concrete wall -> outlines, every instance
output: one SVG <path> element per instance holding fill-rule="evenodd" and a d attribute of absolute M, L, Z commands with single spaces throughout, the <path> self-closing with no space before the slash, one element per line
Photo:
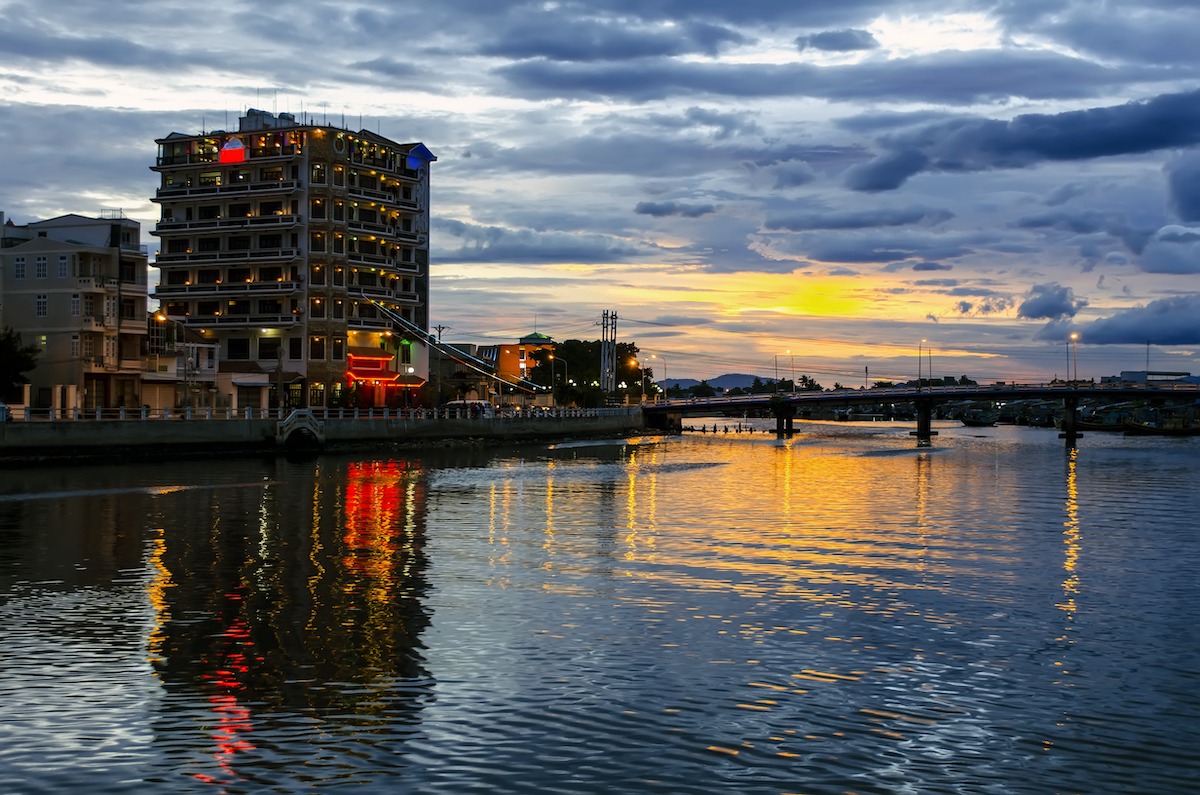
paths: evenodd
<path fill-rule="evenodd" d="M 28 421 L 0 422 L 0 459 L 16 460 L 81 455 L 92 458 L 123 453 L 173 455 L 192 449 L 240 451 L 276 449 L 277 419 L 147 419 L 124 420 Z M 476 439 L 496 442 L 629 434 L 644 430 L 641 411 L 603 416 L 474 419 L 324 419 L 325 447 L 350 447 L 369 444 L 426 444 L 440 440 Z"/>

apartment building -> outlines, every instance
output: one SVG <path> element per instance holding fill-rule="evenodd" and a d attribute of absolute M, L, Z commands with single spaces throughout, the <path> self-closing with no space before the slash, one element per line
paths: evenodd
<path fill-rule="evenodd" d="M 404 406 L 427 380 L 429 358 L 426 343 L 428 327 L 429 170 L 436 158 L 422 143 L 398 143 L 366 130 L 355 131 L 252 109 L 239 119 L 238 130 L 169 135 L 159 140 L 155 170 L 162 180 L 154 198 L 162 213 L 153 233 L 161 240 L 157 258 L 159 311 L 219 348 L 220 370 L 214 383 L 221 403 L 233 406 Z"/>
<path fill-rule="evenodd" d="M 114 209 L 94 218 L 71 214 L 22 225 L 0 219 L 0 323 L 19 331 L 25 344 L 37 344 L 41 349 L 35 370 L 26 374 L 29 380 L 28 406 L 64 410 L 129 407 L 140 406 L 146 334 L 148 255 L 140 240 L 140 224 Z"/>

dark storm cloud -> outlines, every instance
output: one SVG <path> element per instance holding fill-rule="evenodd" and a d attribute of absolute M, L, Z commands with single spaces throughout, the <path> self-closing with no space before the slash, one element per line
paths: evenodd
<path fill-rule="evenodd" d="M 844 232 L 824 230 L 771 238 L 771 245 L 774 250 L 802 256 L 811 260 L 829 263 L 888 263 L 896 267 L 904 266 L 902 261 L 932 261 L 957 258 L 971 253 L 975 239 L 965 235 L 947 235 L 929 234 L 913 230 Z"/>
<path fill-rule="evenodd" d="M 582 64 L 532 60 L 497 67 L 495 73 L 509 82 L 518 93 L 529 97 L 619 98 L 638 103 L 691 95 L 725 95 L 743 99 L 773 97 L 813 97 L 836 101 L 921 101 L 950 104 L 965 104 L 1007 100 L 1013 97 L 1040 99 L 1089 97 L 1106 88 L 1125 84 L 1139 76 L 1060 54 L 1022 50 L 950 51 L 920 56 L 839 66 L 819 66 L 803 63 L 782 64 L 690 62 L 663 58 L 627 63 Z M 1141 76 L 1148 80 L 1163 77 L 1149 72 Z"/>
<path fill-rule="evenodd" d="M 1200 152 L 1190 151 L 1177 156 L 1167 163 L 1165 169 L 1168 180 L 1170 207 L 1179 220 L 1187 222 L 1200 221 Z"/>
<path fill-rule="evenodd" d="M 715 57 L 725 45 L 747 43 L 746 37 L 726 27 L 697 22 L 650 28 L 633 28 L 623 20 L 592 17 L 570 19 L 559 25 L 548 25 L 538 16 L 522 20 L 508 29 L 495 32 L 495 39 L 479 48 L 480 54 L 516 59 L 543 58 L 554 61 L 583 62 L 686 55 L 696 53 Z"/>
<path fill-rule="evenodd" d="M 654 202 L 642 201 L 635 206 L 635 213 L 659 217 L 677 216 L 688 218 L 697 218 L 715 212 L 715 208 L 712 204 L 694 205 L 672 201 Z"/>
<path fill-rule="evenodd" d="M 538 232 L 531 230 L 479 225 L 453 220 L 434 221 L 434 235 L 438 241 L 436 259 L 444 263 L 555 263 L 564 262 L 598 264 L 630 261 L 647 253 L 647 248 L 631 245 L 619 239 L 600 235 L 589 235 L 558 232 Z M 446 238 L 462 242 L 456 249 Z"/>
<path fill-rule="evenodd" d="M 364 69 L 389 78 L 410 77 L 421 74 L 422 70 L 412 63 L 400 61 L 389 57 L 381 57 L 366 61 L 361 61 L 350 64 L 351 68 Z"/>
<path fill-rule="evenodd" d="M 0 54 L 5 60 L 18 59 L 41 61 L 46 59 L 63 60 L 75 60 L 119 68 L 144 67 L 164 68 L 190 64 L 197 65 L 215 60 L 201 50 L 187 56 L 183 47 L 168 51 L 138 43 L 125 37 L 99 34 L 83 35 L 58 33 L 48 26 L 34 26 L 12 16 L 0 17 Z"/>
<path fill-rule="evenodd" d="M 1026 295 L 1017 312 L 1018 317 L 1032 319 L 1058 319 L 1066 317 L 1074 317 L 1088 302 L 1084 299 L 1075 299 L 1072 288 L 1053 283 L 1034 285 Z"/>
<path fill-rule="evenodd" d="M 942 263 L 925 261 L 917 263 L 912 266 L 912 270 L 922 272 L 934 271 L 951 270 L 953 269 L 953 265 Z"/>
<path fill-rule="evenodd" d="M 869 31 L 858 29 L 846 29 L 835 31 L 826 31 L 814 34 L 797 37 L 794 42 L 798 50 L 802 51 L 810 47 L 818 50 L 836 52 L 849 52 L 875 49 L 879 47 L 879 43 Z"/>
<path fill-rule="evenodd" d="M 770 218 L 764 224 L 767 229 L 778 230 L 803 231 L 820 229 L 831 230 L 843 230 L 895 226 L 905 226 L 921 223 L 938 224 L 955 216 L 946 210 L 917 207 L 904 208 L 882 208 L 834 213 L 801 213 Z"/>
<path fill-rule="evenodd" d="M 1160 95 L 1149 100 L 1057 114 L 1025 114 L 1006 121 L 967 118 L 933 124 L 917 131 L 897 133 L 879 141 L 886 152 L 872 161 L 848 170 L 846 186 L 862 192 L 895 189 L 919 172 L 968 172 L 1029 167 L 1044 161 L 1072 161 L 1119 155 L 1142 154 L 1168 148 L 1193 146 L 1200 141 L 1200 91 Z"/>
<path fill-rule="evenodd" d="M 1011 297 L 993 294 L 984 294 L 979 296 L 977 300 L 970 301 L 966 300 L 959 301 L 952 305 L 951 312 L 964 317 L 980 317 L 1003 314 L 1009 312 L 1016 303 Z"/>
<path fill-rule="evenodd" d="M 560 136 L 525 147 L 502 147 L 488 142 L 468 144 L 475 154 L 468 163 L 459 163 L 476 177 L 486 173 L 528 173 L 630 175 L 638 177 L 693 177 L 741 168 L 748 162 L 757 167 L 768 167 L 777 163 L 802 160 L 810 163 L 826 161 L 840 162 L 861 158 L 858 150 L 827 147 L 817 149 L 779 142 L 713 143 L 711 139 L 682 136 L 652 135 L 634 131 L 594 134 L 571 137 Z"/>
<path fill-rule="evenodd" d="M 1200 230 L 1174 225 L 1161 227 L 1149 240 L 1141 253 L 1139 264 L 1143 272 L 1182 275 L 1200 274 Z"/>
<path fill-rule="evenodd" d="M 1095 321 L 1080 328 L 1080 340 L 1087 344 L 1120 344 L 1193 345 L 1200 344 L 1200 294 L 1191 293 L 1153 301 L 1145 306 L 1120 311 L 1106 318 Z"/>

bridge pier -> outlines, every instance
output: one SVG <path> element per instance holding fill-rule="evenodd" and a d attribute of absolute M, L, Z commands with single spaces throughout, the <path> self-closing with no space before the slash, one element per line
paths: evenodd
<path fill-rule="evenodd" d="M 1076 446 L 1076 441 L 1083 436 L 1077 430 L 1076 422 L 1078 403 L 1078 395 L 1072 395 L 1063 397 L 1063 409 L 1060 438 L 1064 439 L 1067 447 L 1071 448 Z"/>
<path fill-rule="evenodd" d="M 928 447 L 932 445 L 932 437 L 937 435 L 937 432 L 932 430 L 932 422 L 934 407 L 934 399 L 927 397 L 921 397 L 913 401 L 917 416 L 917 431 L 910 431 L 910 435 L 917 437 L 917 447 Z"/>
<path fill-rule="evenodd" d="M 776 420 L 776 434 L 777 438 L 790 437 L 794 435 L 794 421 L 796 410 L 794 404 L 786 401 L 773 399 L 771 409 L 775 416 Z"/>

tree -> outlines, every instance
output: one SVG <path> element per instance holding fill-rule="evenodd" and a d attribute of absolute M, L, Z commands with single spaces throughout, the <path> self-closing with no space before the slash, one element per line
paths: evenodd
<path fill-rule="evenodd" d="M 20 333 L 6 326 L 0 334 L 0 399 L 15 400 L 18 387 L 30 381 L 24 374 L 36 367 L 36 361 L 41 352 L 40 346 L 34 345 L 23 346 Z"/>

